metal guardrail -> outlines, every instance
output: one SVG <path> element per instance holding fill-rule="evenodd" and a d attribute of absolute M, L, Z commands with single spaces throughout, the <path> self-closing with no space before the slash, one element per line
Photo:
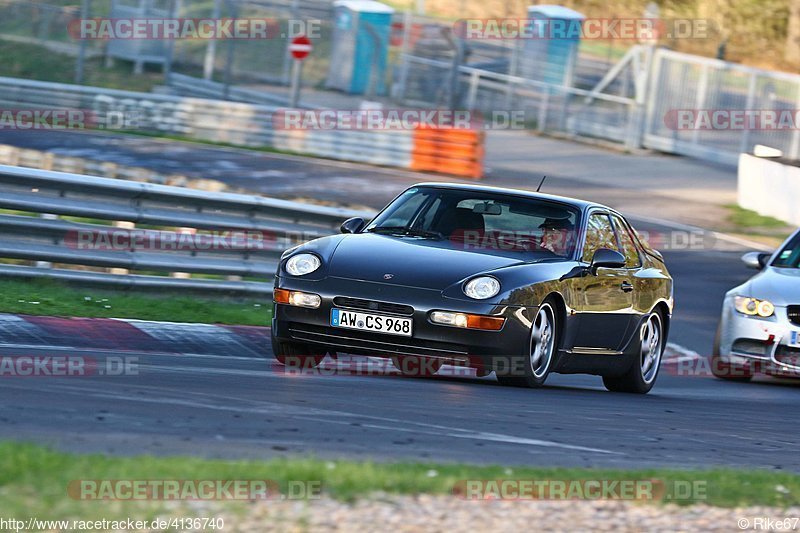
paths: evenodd
<path fill-rule="evenodd" d="M 56 268 L 8 264 L 0 264 L 0 276 L 45 277 L 117 286 L 231 291 L 270 294 L 279 256 L 286 248 L 303 240 L 334 233 L 343 220 L 352 216 L 371 217 L 370 213 L 239 194 L 207 192 L 168 186 L 0 165 L 0 208 L 25 214 L 0 214 L 0 258 L 59 264 Z M 221 231 L 258 238 L 253 242 L 256 246 L 231 246 L 231 240 L 221 239 L 224 244 L 207 248 L 171 246 L 188 233 L 210 238 Z M 81 246 L 80 236 L 130 235 L 133 231 L 147 242 L 159 244 L 147 247 L 127 246 L 123 249 L 106 245 Z M 98 269 L 121 269 L 147 272 L 142 274 L 104 272 Z M 199 279 L 188 277 L 188 273 L 215 275 L 222 279 Z M 79 265 L 81 269 L 66 268 L 60 265 Z M 253 278 L 264 281 L 243 281 L 239 278 Z M 120 222 L 127 223 L 125 228 L 114 227 Z M 80 217 L 75 221 L 58 217 Z M 169 277 L 179 271 L 182 277 Z"/>
<path fill-rule="evenodd" d="M 226 85 L 222 83 L 172 72 L 168 80 L 170 91 L 176 95 L 223 100 L 228 100 L 272 106 L 288 107 L 289 103 L 289 98 L 262 91 L 233 87 L 229 87 L 226 93 Z M 310 107 L 301 105 L 300 107 Z"/>

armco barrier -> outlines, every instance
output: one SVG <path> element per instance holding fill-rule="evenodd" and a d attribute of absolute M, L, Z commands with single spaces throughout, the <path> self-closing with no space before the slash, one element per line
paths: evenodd
<path fill-rule="evenodd" d="M 274 128 L 272 115 L 281 109 L 274 106 L 125 91 L 0 77 L 0 109 L 70 109 L 90 112 L 92 121 L 100 129 L 126 129 L 183 136 L 194 139 L 250 147 L 267 147 L 341 160 L 475 177 L 480 177 L 476 158 L 470 156 L 465 159 L 458 152 L 450 159 L 445 150 L 457 150 L 466 145 L 449 127 L 442 130 L 440 143 L 435 153 L 424 159 L 431 148 L 417 147 L 418 132 L 407 130 L 294 130 Z M 483 143 L 483 136 L 473 136 L 471 143 Z"/>
<path fill-rule="evenodd" d="M 430 171 L 478 179 L 483 176 L 484 142 L 484 133 L 479 130 L 472 129 L 419 127 L 414 132 L 414 141 L 411 164 L 413 170 Z"/>
<path fill-rule="evenodd" d="M 0 264 L 0 276 L 46 277 L 118 286 L 233 291 L 269 294 L 278 259 L 283 250 L 302 241 L 336 232 L 343 220 L 352 216 L 372 217 L 372 213 L 354 211 L 240 194 L 217 193 L 153 184 L 0 165 L 0 207 L 29 214 L 0 214 L 0 258 L 29 261 L 30 265 Z M 123 242 L 133 224 L 162 228 L 138 233 L 152 239 L 149 246 L 109 247 L 103 239 L 100 246 L 79 246 L 80 236 L 121 236 Z M 177 242 L 187 233 L 217 235 L 225 231 L 221 245 L 186 248 L 159 245 Z M 256 247 L 225 245 L 236 239 L 231 234 L 255 238 Z M 215 275 L 220 279 L 176 278 L 168 275 L 175 272 Z M 148 272 L 129 274 L 106 273 L 105 268 Z M 36 268 L 34 262 L 55 263 L 56 268 Z M 60 218 L 68 216 L 90 219 L 90 223 Z M 114 227 L 120 222 L 127 222 L 128 230 Z M 153 270 L 165 275 L 152 275 Z"/>
<path fill-rule="evenodd" d="M 755 211 L 761 215 L 775 218 L 800 227 L 800 168 L 783 160 L 758 157 L 748 154 L 740 154 L 738 169 L 738 202 L 741 207 Z"/>

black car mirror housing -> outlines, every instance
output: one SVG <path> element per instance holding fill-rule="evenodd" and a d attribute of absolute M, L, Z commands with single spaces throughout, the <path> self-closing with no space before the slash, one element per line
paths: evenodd
<path fill-rule="evenodd" d="M 341 233 L 349 234 L 358 233 L 364 228 L 365 224 L 365 220 L 360 217 L 354 217 L 344 221 L 340 227 Z"/>
<path fill-rule="evenodd" d="M 606 248 L 599 248 L 594 253 L 590 269 L 592 274 L 596 276 L 598 268 L 623 268 L 625 265 L 625 257 L 620 252 Z"/>

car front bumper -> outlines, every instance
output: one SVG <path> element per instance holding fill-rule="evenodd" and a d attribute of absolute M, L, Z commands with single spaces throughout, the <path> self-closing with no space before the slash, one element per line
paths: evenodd
<path fill-rule="evenodd" d="M 531 321 L 538 308 L 502 305 L 442 297 L 442 291 L 338 278 L 315 281 L 281 277 L 276 279 L 276 288 L 312 293 L 321 296 L 321 306 L 315 309 L 292 306 L 287 304 L 275 304 L 272 327 L 273 337 L 278 341 L 301 343 L 330 352 L 337 352 L 384 357 L 399 356 L 418 356 L 439 359 L 447 363 L 496 370 L 511 362 L 510 357 L 519 360 L 529 357 L 530 349 Z M 331 326 L 331 312 L 334 308 L 413 319 L 413 332 L 411 337 L 335 327 Z M 471 329 L 435 324 L 429 318 L 431 312 L 436 310 L 506 317 L 502 330 L 492 331 Z M 343 298 L 369 303 L 376 307 L 381 303 L 410 306 L 407 313 L 389 313 L 383 310 L 342 305 Z"/>
<path fill-rule="evenodd" d="M 719 348 L 719 355 L 722 360 L 732 364 L 754 368 L 769 374 L 800 378 L 800 348 L 789 345 L 792 332 L 800 332 L 800 325 L 793 324 L 789 319 L 786 307 L 776 306 L 774 315 L 768 319 L 746 316 L 736 311 L 733 306 L 733 300 L 729 297 L 725 301 L 721 324 Z"/>

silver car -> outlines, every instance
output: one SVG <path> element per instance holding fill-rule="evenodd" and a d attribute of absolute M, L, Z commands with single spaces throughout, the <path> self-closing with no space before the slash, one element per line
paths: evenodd
<path fill-rule="evenodd" d="M 800 377 L 800 229 L 782 245 L 777 252 L 771 254 L 754 252 L 746 254 L 741 258 L 748 267 L 761 271 L 743 284 L 726 293 L 719 327 L 715 339 L 711 365 L 713 374 L 723 379 L 744 381 L 749 379 L 757 372 L 786 377 Z"/>

